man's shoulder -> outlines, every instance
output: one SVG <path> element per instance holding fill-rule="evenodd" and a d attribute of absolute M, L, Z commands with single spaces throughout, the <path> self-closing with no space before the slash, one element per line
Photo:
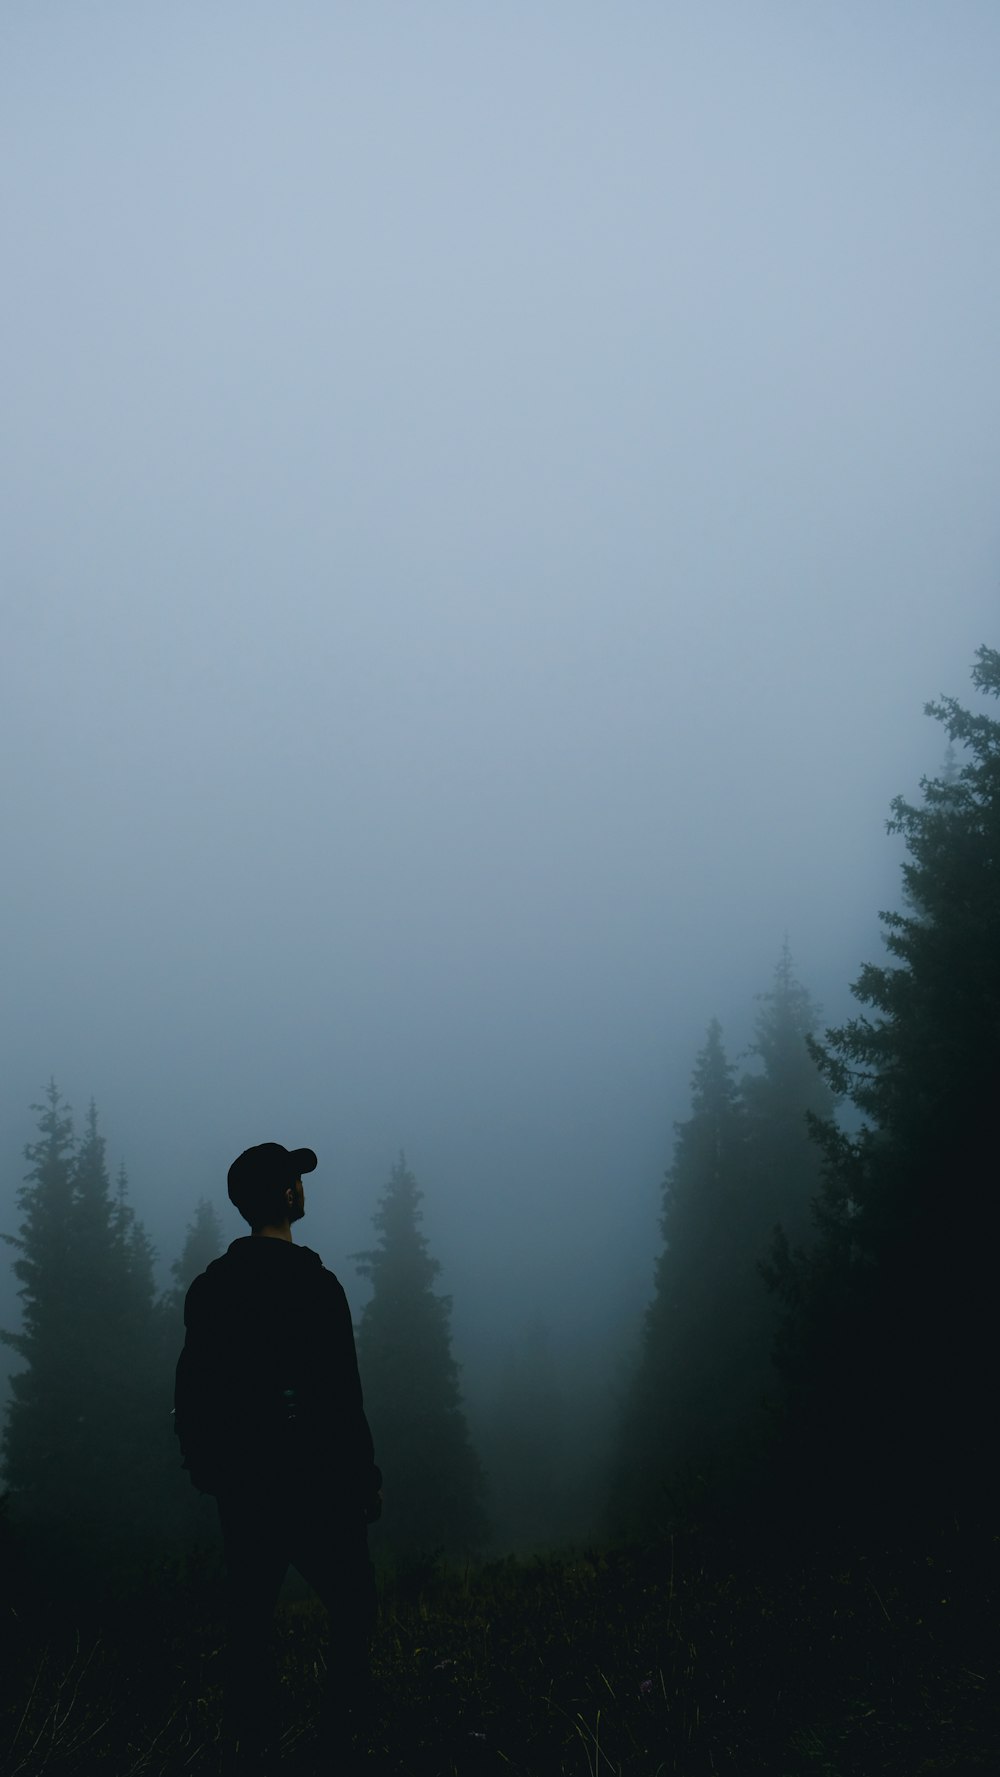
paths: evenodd
<path fill-rule="evenodd" d="M 340 1281 L 312 1248 L 298 1243 L 245 1236 L 231 1242 L 226 1252 L 214 1260 L 193 1280 L 186 1294 L 186 1310 L 250 1290 L 253 1294 L 262 1289 L 340 1296 L 344 1294 Z"/>

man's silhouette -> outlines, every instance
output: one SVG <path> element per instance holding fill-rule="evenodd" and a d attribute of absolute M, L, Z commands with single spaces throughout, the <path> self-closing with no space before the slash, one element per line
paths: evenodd
<path fill-rule="evenodd" d="M 314 1152 L 268 1142 L 244 1151 L 228 1171 L 228 1194 L 252 1230 L 194 1280 L 185 1299 L 185 1341 L 176 1373 L 175 1425 L 185 1466 L 198 1490 L 217 1496 L 226 1561 L 229 1634 L 224 1688 L 227 1742 L 238 1750 L 238 1768 L 255 1769 L 275 1734 L 276 1685 L 271 1642 L 275 1603 L 290 1562 L 314 1588 L 329 1612 L 330 1644 L 322 1735 L 332 1749 L 364 1708 L 370 1687 L 369 1644 L 375 1613 L 374 1579 L 367 1549 L 367 1524 L 379 1514 L 381 1479 L 363 1406 L 351 1317 L 343 1287 L 313 1251 L 293 1243 L 291 1229 L 304 1213 L 302 1176 L 318 1166 Z"/>

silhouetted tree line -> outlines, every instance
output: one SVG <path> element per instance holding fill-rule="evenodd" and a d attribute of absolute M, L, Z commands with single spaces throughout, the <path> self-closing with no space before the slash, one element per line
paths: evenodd
<path fill-rule="evenodd" d="M 29 1168 L 18 1195 L 22 1216 L 19 1234 L 2 1236 L 13 1247 L 23 1309 L 21 1329 L 0 1334 L 25 1364 L 10 1380 L 11 1396 L 3 1434 L 4 1504 L 40 1579 L 57 1574 L 69 1578 L 147 1558 L 173 1537 L 190 1537 L 205 1526 L 204 1503 L 191 1496 L 178 1469 L 171 1424 L 173 1368 L 183 1335 L 183 1296 L 190 1281 L 220 1249 L 221 1234 L 210 1204 L 199 1203 L 181 1257 L 172 1267 L 173 1289 L 156 1292 L 153 1249 L 128 1200 L 128 1180 L 122 1167 L 112 1189 L 96 1106 L 91 1102 L 80 1138 L 55 1082 L 50 1083 L 38 1113 L 37 1137 L 25 1149 Z"/>
<path fill-rule="evenodd" d="M 464 1553 L 483 1547 L 488 1537 L 485 1476 L 470 1438 L 451 1341 L 451 1298 L 436 1294 L 433 1285 L 440 1268 L 420 1230 L 422 1191 L 401 1153 L 373 1218 L 379 1238 L 376 1248 L 355 1256 L 359 1271 L 372 1281 L 372 1294 L 362 1314 L 356 1340 L 368 1416 L 377 1440 L 378 1459 L 386 1477 L 387 1504 L 375 1538 L 382 1537 L 397 1556 Z"/>
<path fill-rule="evenodd" d="M 822 1167 L 812 1242 L 804 1247 L 780 1235 L 767 1273 L 784 1311 L 775 1356 L 786 1387 L 787 1432 L 782 1454 L 800 1490 L 833 1495 L 842 1516 L 921 1520 L 928 1515 L 982 1523 L 993 1510 L 995 1452 L 998 1447 L 996 1265 L 1000 1204 L 1000 721 L 948 698 L 925 707 L 949 735 L 949 755 L 942 775 L 922 781 L 919 805 L 897 797 L 887 828 L 904 839 L 903 910 L 881 914 L 889 963 L 865 966 L 853 988 L 861 1013 L 810 1046 L 813 1059 L 831 1090 L 851 1100 L 861 1127 L 845 1131 L 827 1117 L 811 1124 Z M 971 677 L 980 693 L 1000 697 L 1000 651 L 981 647 Z"/>
<path fill-rule="evenodd" d="M 942 776 L 921 780 L 922 802 L 894 801 L 888 830 L 904 838 L 903 910 L 881 914 L 890 962 L 865 965 L 852 990 L 863 1011 L 818 1040 L 816 1009 L 795 977 L 786 947 L 757 1022 L 753 1071 L 737 1082 L 714 1021 L 694 1069 L 690 1118 L 680 1124 L 664 1189 L 662 1242 L 637 1370 L 625 1411 L 612 1518 L 619 1528 L 655 1533 L 702 1505 L 750 1498 L 759 1514 L 807 1524 L 892 1528 L 950 1517 L 977 1523 L 989 1511 L 997 1433 L 995 1266 L 1000 1218 L 996 1127 L 1000 1096 L 1000 722 L 948 699 L 925 706 L 950 737 Z M 983 647 L 972 676 L 978 691 L 1000 696 L 1000 652 Z M 834 1117 L 838 1099 L 851 1108 L 849 1121 Z"/>
<path fill-rule="evenodd" d="M 713 1018 L 693 1072 L 690 1117 L 677 1125 L 673 1160 L 665 1178 L 661 1222 L 663 1246 L 656 1263 L 653 1298 L 645 1318 L 640 1359 L 626 1406 L 611 1518 L 619 1528 L 641 1531 L 664 1528 L 700 1505 L 733 1471 L 744 1471 L 773 1423 L 777 1382 L 772 1361 L 779 1309 L 763 1283 L 759 1266 L 780 1224 L 801 1241 L 808 1233 L 810 1201 L 819 1187 L 820 1157 L 807 1129 L 807 1115 L 829 1116 L 834 1100 L 806 1045 L 819 1014 L 807 991 L 797 980 L 787 943 L 782 950 L 771 990 L 762 995 L 749 1055 L 754 1065 L 739 1078 L 726 1056 L 720 1023 Z"/>
<path fill-rule="evenodd" d="M 25 1149 L 29 1168 L 18 1195 L 22 1218 L 19 1234 L 2 1236 L 13 1248 L 23 1307 L 22 1329 L 0 1335 L 21 1356 L 3 1434 L 5 1534 L 37 1579 L 72 1584 L 164 1559 L 214 1538 L 214 1502 L 194 1492 L 181 1466 L 172 1424 L 174 1369 L 184 1338 L 183 1301 L 191 1281 L 221 1253 L 223 1235 L 209 1202 L 198 1203 L 168 1290 L 155 1290 L 153 1249 L 130 1204 L 124 1168 L 112 1190 L 96 1106 L 91 1103 L 80 1140 L 56 1083 L 51 1081 L 38 1112 L 37 1138 Z M 379 1432 L 379 1457 L 391 1481 L 391 1500 L 379 1533 L 397 1558 L 466 1552 L 486 1542 L 485 1478 L 469 1438 L 451 1344 L 450 1299 L 433 1292 L 438 1267 L 419 1228 L 421 1191 L 401 1155 L 374 1218 L 380 1243 L 357 1259 L 374 1286 L 357 1334 L 369 1416 Z"/>
<path fill-rule="evenodd" d="M 862 1011 L 818 1039 L 818 1009 L 797 976 L 786 944 L 759 1007 L 747 1065 L 738 1076 L 714 1019 L 694 1067 L 690 1115 L 680 1123 L 663 1189 L 662 1236 L 640 1354 L 622 1417 L 611 1517 L 617 1530 L 655 1535 L 706 1504 L 738 1495 L 755 1510 L 854 1523 L 985 1512 L 997 1435 L 994 1275 L 999 1213 L 995 1122 L 1000 1098 L 1000 722 L 948 699 L 926 707 L 948 732 L 952 752 L 942 776 L 923 780 L 920 804 L 896 799 L 888 829 L 904 838 L 903 911 L 882 914 L 889 963 L 865 966 L 853 990 Z M 212 1534 L 212 1504 L 193 1494 L 178 1464 L 169 1411 L 187 1285 L 221 1250 L 221 1232 L 210 1204 L 198 1204 L 169 1291 L 156 1293 L 151 1246 L 131 1207 L 123 1169 L 112 1186 L 94 1105 L 79 1138 L 54 1082 L 38 1110 L 13 1245 L 24 1323 L 1 1336 L 21 1357 L 2 1439 L 6 1504 L 21 1547 L 56 1570 L 132 1559 Z M 434 1293 L 438 1268 L 420 1228 L 422 1192 L 401 1155 L 374 1216 L 378 1245 L 357 1258 L 373 1289 L 357 1330 L 361 1375 L 387 1485 L 385 1536 L 396 1554 L 477 1549 L 488 1538 L 485 1473 L 470 1439 L 451 1342 L 450 1298 Z M 501 1520 L 532 1541 L 541 1537 L 551 1499 L 563 1498 L 560 1395 L 538 1338 L 519 1357 L 521 1378 L 494 1433 L 491 1465 L 514 1487 Z M 1000 652 L 980 648 L 972 677 L 978 691 L 1000 696 Z"/>

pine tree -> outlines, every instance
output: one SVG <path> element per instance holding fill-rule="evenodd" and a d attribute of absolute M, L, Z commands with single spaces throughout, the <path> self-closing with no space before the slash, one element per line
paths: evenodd
<path fill-rule="evenodd" d="M 662 1526 L 673 1517 L 682 1493 L 694 1486 L 696 1473 L 734 1430 L 744 1408 L 737 1381 L 741 1356 L 734 1343 L 740 1333 L 730 1318 L 734 1275 L 752 1271 L 754 1254 L 741 1251 L 739 1233 L 745 1222 L 744 1200 L 748 1185 L 746 1116 L 723 1045 L 721 1026 L 713 1019 L 693 1070 L 690 1117 L 677 1124 L 673 1160 L 665 1178 L 661 1224 L 663 1245 L 656 1263 L 653 1299 L 645 1319 L 639 1368 L 627 1403 L 612 1519 L 622 1529 Z"/>
<path fill-rule="evenodd" d="M 24 1320 L 22 1332 L 3 1335 L 25 1359 L 26 1368 L 12 1379 L 13 1398 L 5 1438 L 5 1462 L 17 1521 L 43 1537 L 52 1564 L 74 1573 L 135 1545 L 155 1524 L 155 1344 L 151 1248 L 125 1201 L 124 1175 L 116 1201 L 112 1196 L 96 1106 L 91 1102 L 79 1146 L 74 1145 L 70 1116 L 53 1082 L 39 1111 L 39 1138 L 26 1149 L 31 1168 L 19 1197 L 23 1215 L 15 1270 L 23 1282 Z"/>
<path fill-rule="evenodd" d="M 21 1331 L 4 1330 L 0 1337 L 20 1355 L 26 1367 L 11 1377 L 11 1399 L 3 1439 L 4 1474 L 19 1523 L 44 1523 L 57 1517 L 67 1495 L 73 1423 L 78 1409 L 77 1373 L 71 1357 L 75 1350 L 74 1297 L 77 1276 L 72 1234 L 74 1136 L 71 1114 L 52 1079 L 43 1104 L 31 1106 L 38 1114 L 38 1138 L 25 1147 L 29 1168 L 17 1198 L 23 1215 L 19 1234 L 2 1237 L 18 1251 L 12 1267 L 21 1284 L 23 1312 Z"/>
<path fill-rule="evenodd" d="M 76 1276 L 74 1295 L 79 1302 L 88 1290 L 104 1305 L 120 1283 L 122 1264 L 115 1233 L 115 1213 L 107 1167 L 105 1138 L 100 1134 L 96 1104 L 90 1099 L 83 1135 L 77 1149 L 72 1177 L 73 1191 L 69 1224 L 72 1262 Z"/>
<path fill-rule="evenodd" d="M 638 1373 L 627 1403 L 613 1517 L 619 1528 L 663 1525 L 700 1503 L 747 1488 L 773 1425 L 780 1385 L 773 1363 L 778 1310 L 761 1274 L 779 1219 L 798 1229 L 808 1226 L 808 1206 L 819 1185 L 819 1155 L 810 1137 L 808 1118 L 831 1109 L 834 1100 L 806 1045 L 817 1014 L 807 990 L 798 982 L 786 943 L 777 964 L 773 987 L 762 998 L 750 1052 L 759 1065 L 737 1084 L 714 1019 L 693 1073 L 691 1116 L 678 1125 L 673 1160 L 665 1181 L 661 1228 L 664 1244 L 656 1266 L 653 1300 L 646 1317 Z"/>
<path fill-rule="evenodd" d="M 73 1338 L 63 1362 L 77 1375 L 76 1410 L 70 1422 L 72 1437 L 66 1452 L 73 1477 L 73 1513 L 92 1537 L 96 1521 L 111 1503 L 106 1484 L 116 1471 L 121 1451 L 111 1406 L 117 1374 L 122 1363 L 121 1341 L 126 1271 L 125 1255 L 115 1229 L 115 1214 L 107 1168 L 105 1140 L 99 1130 L 97 1108 L 91 1100 L 72 1170 L 72 1193 L 68 1221 L 71 1273 L 69 1303 L 73 1312 Z"/>
<path fill-rule="evenodd" d="M 882 1513 L 982 1507 L 998 1431 L 995 1385 L 995 1256 L 1000 1225 L 996 1184 L 995 1117 L 1000 1095 L 1000 722 L 947 698 L 926 707 L 965 755 L 965 763 L 921 784 L 922 802 L 895 799 L 888 829 L 906 841 L 902 910 L 881 915 L 890 963 L 865 965 L 852 991 L 864 1010 L 815 1046 L 816 1059 L 833 1089 L 848 1094 L 864 1121 L 850 1136 L 828 1122 L 819 1127 L 824 1164 L 815 1243 L 806 1251 L 779 1244 L 772 1275 L 787 1312 L 781 1351 L 800 1461 L 845 1500 L 872 1502 Z M 981 647 L 972 678 L 978 690 L 1000 696 L 1000 652 Z"/>
<path fill-rule="evenodd" d="M 194 1216 L 187 1229 L 185 1243 L 180 1257 L 170 1268 L 182 1297 L 196 1276 L 201 1274 L 222 1252 L 224 1238 L 216 1210 L 206 1198 L 198 1200 Z"/>
<path fill-rule="evenodd" d="M 161 1369 L 162 1333 L 155 1281 L 155 1252 L 128 1199 L 128 1177 L 123 1163 L 119 1165 L 110 1226 L 115 1275 L 114 1294 L 106 1324 L 111 1343 L 104 1375 L 104 1407 L 107 1429 L 106 1449 L 115 1453 L 105 1484 L 107 1498 L 119 1514 L 125 1539 L 151 1541 L 159 1530 L 169 1473 L 164 1447 L 171 1431 L 172 1390 Z"/>
<path fill-rule="evenodd" d="M 458 1367 L 451 1352 L 451 1297 L 434 1294 L 433 1284 L 440 1268 L 420 1231 L 422 1194 L 401 1153 L 373 1219 L 380 1238 L 376 1249 L 357 1255 L 359 1272 L 371 1278 L 373 1291 L 358 1328 L 358 1355 L 367 1411 L 385 1481 L 384 1533 L 394 1552 L 405 1557 L 466 1551 L 482 1545 L 486 1537 L 484 1475 L 470 1440 L 461 1398 Z"/>
<path fill-rule="evenodd" d="M 162 1295 L 160 1306 L 163 1326 L 164 1349 L 171 1366 L 175 1364 L 184 1339 L 184 1302 L 187 1291 L 196 1276 L 200 1275 L 222 1253 L 223 1235 L 216 1211 L 208 1199 L 202 1198 L 197 1203 L 194 1214 L 186 1229 L 184 1245 L 179 1257 L 170 1267 L 174 1285 Z"/>
<path fill-rule="evenodd" d="M 811 1228 L 812 1205 L 821 1187 L 822 1155 L 814 1135 L 819 1121 L 832 1119 L 837 1099 L 818 1067 L 810 1042 L 819 1020 L 819 1010 L 805 986 L 797 979 L 786 939 L 776 965 L 772 990 L 762 995 L 750 1055 L 758 1062 L 758 1071 L 744 1073 L 739 1090 L 746 1115 L 748 1184 L 735 1217 L 734 1236 L 742 1261 L 731 1282 L 729 1320 L 738 1340 L 744 1395 L 776 1412 L 781 1391 L 775 1361 L 780 1325 L 779 1307 L 767 1286 L 774 1238 L 800 1242 Z"/>
<path fill-rule="evenodd" d="M 776 966 L 772 990 L 763 996 L 750 1052 L 760 1065 L 759 1072 L 744 1074 L 740 1090 L 746 1110 L 753 1183 L 749 1199 L 753 1206 L 755 1229 L 761 1240 L 768 1240 L 775 1225 L 779 1222 L 790 1239 L 799 1240 L 810 1227 L 811 1202 L 820 1184 L 820 1155 L 812 1133 L 817 1119 L 832 1119 L 836 1099 L 808 1044 L 819 1022 L 819 1011 L 807 989 L 798 981 L 786 939 Z"/>

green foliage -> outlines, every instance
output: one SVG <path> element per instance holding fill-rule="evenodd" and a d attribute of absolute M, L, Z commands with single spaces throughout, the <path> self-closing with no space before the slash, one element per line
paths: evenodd
<path fill-rule="evenodd" d="M 745 1199 L 749 1177 L 746 1116 L 723 1045 L 720 1025 L 713 1019 L 692 1076 L 691 1115 L 677 1126 L 674 1156 L 665 1181 L 661 1228 L 664 1245 L 656 1263 L 653 1300 L 647 1315 L 641 1368 L 632 1408 L 634 1437 L 643 1455 L 636 1472 L 657 1484 L 670 1473 L 676 1490 L 679 1473 L 700 1469 L 739 1409 L 733 1401 L 734 1357 L 731 1292 L 734 1280 L 752 1279 L 754 1252 L 740 1246 L 747 1218 Z M 642 1501 L 649 1488 L 638 1484 L 635 1495 Z"/>
<path fill-rule="evenodd" d="M 997 1437 L 994 1301 L 998 1216 L 995 1125 L 1000 1079 L 1000 722 L 946 697 L 926 710 L 945 727 L 954 750 L 942 777 L 923 780 L 921 803 L 895 799 L 888 830 L 904 839 L 903 909 L 882 914 L 888 963 L 864 965 L 853 991 L 863 1010 L 813 1048 L 830 1088 L 849 1094 L 862 1119 L 860 1130 L 849 1136 L 822 1118 L 816 1125 L 824 1160 L 816 1239 L 807 1251 L 782 1242 L 776 1250 L 772 1276 L 786 1309 L 780 1352 L 803 1458 L 846 1498 L 878 1489 L 887 1512 L 982 1496 Z M 972 677 L 978 691 L 1000 696 L 1000 653 L 981 647 Z"/>
<path fill-rule="evenodd" d="M 184 1340 L 184 1302 L 187 1291 L 193 1281 L 223 1252 L 223 1235 L 215 1208 L 203 1197 L 198 1202 L 193 1216 L 186 1229 L 184 1246 L 180 1255 L 171 1265 L 174 1287 L 164 1293 L 159 1303 L 164 1349 L 172 1371 Z"/>
<path fill-rule="evenodd" d="M 77 1412 L 79 1375 L 73 1357 L 78 1345 L 75 1312 L 78 1277 L 73 1246 L 73 1119 L 54 1082 L 50 1080 L 43 1104 L 31 1106 L 38 1113 L 38 1135 L 24 1150 L 30 1166 L 17 1196 L 22 1218 L 19 1234 L 2 1237 L 18 1252 L 12 1266 L 21 1286 L 22 1326 L 18 1331 L 4 1330 L 0 1336 L 24 1360 L 25 1368 L 11 1376 L 11 1399 L 3 1439 L 4 1478 L 25 1509 L 44 1519 L 55 1515 L 65 1495 L 71 1428 Z"/>
<path fill-rule="evenodd" d="M 800 1239 L 809 1229 L 811 1202 L 820 1185 L 821 1159 L 811 1133 L 817 1119 L 831 1119 L 836 1096 L 819 1068 L 810 1042 L 819 1021 L 819 1010 L 805 986 L 797 980 L 787 941 L 776 964 L 773 987 L 762 996 L 750 1052 L 759 1065 L 759 1071 L 743 1075 L 740 1092 L 745 1109 L 752 1184 L 744 1200 L 751 1209 L 752 1224 L 746 1233 L 760 1245 L 778 1222 L 792 1239 Z"/>
<path fill-rule="evenodd" d="M 14 1269 L 22 1284 L 23 1329 L 3 1335 L 24 1360 L 25 1367 L 11 1378 L 12 1400 L 4 1436 L 4 1466 L 15 1518 L 41 1536 L 51 1558 L 67 1564 L 101 1558 L 125 1547 L 150 1530 L 156 1519 L 156 1429 L 169 1412 L 169 1398 L 159 1400 L 152 1250 L 128 1203 L 124 1170 L 112 1195 L 96 1107 L 91 1102 L 80 1144 L 74 1143 L 72 1121 L 53 1081 L 38 1112 L 38 1138 L 25 1150 L 30 1167 L 19 1196 L 22 1218 L 20 1234 L 10 1238 L 17 1251 Z"/>
<path fill-rule="evenodd" d="M 359 1364 L 378 1460 L 385 1475 L 384 1535 L 395 1553 L 408 1557 L 440 1549 L 455 1552 L 483 1545 L 486 1535 L 484 1475 L 470 1441 L 461 1399 L 458 1368 L 451 1350 L 451 1298 L 434 1294 L 433 1285 L 439 1269 L 420 1230 L 422 1193 L 401 1154 L 373 1220 L 380 1237 L 378 1247 L 358 1256 L 358 1270 L 372 1279 L 373 1294 L 363 1313 L 357 1335 Z"/>
<path fill-rule="evenodd" d="M 373 1650 L 380 1702 L 371 1730 L 339 1768 L 433 1777 L 478 1777 L 499 1771 L 534 1777 L 565 1772 L 587 1777 L 805 1776 L 809 1771 L 889 1777 L 995 1771 L 999 1723 L 992 1671 L 998 1575 L 996 1544 L 926 1541 L 918 1550 L 761 1560 L 680 1535 L 659 1551 L 585 1549 L 561 1560 L 510 1561 L 385 1589 Z M 22 1613 L 1 1651 L 5 1681 L 0 1714 L 0 1764 L 23 1777 L 67 1777 L 89 1771 L 208 1774 L 219 1769 L 221 1627 L 210 1588 L 177 1574 L 115 1615 L 62 1624 Z M 289 1777 L 313 1777 L 317 1766 L 314 1729 L 327 1653 L 322 1611 L 306 1603 L 278 1609 L 282 1710 L 280 1768 Z"/>
<path fill-rule="evenodd" d="M 201 1198 L 197 1204 L 194 1216 L 188 1226 L 183 1251 L 171 1268 L 178 1290 L 183 1297 L 195 1277 L 201 1274 L 223 1251 L 223 1234 L 215 1209 L 207 1199 Z"/>
<path fill-rule="evenodd" d="M 715 1419 L 720 1366 L 725 1367 L 725 1341 L 720 1342 L 717 1314 L 730 1232 L 747 1175 L 745 1117 L 725 1053 L 719 1021 L 713 1020 L 693 1071 L 690 1117 L 676 1125 L 674 1157 L 665 1179 L 661 1223 L 663 1246 L 656 1263 L 653 1299 L 645 1317 L 640 1360 L 625 1404 L 619 1457 L 610 1504 L 611 1523 L 629 1533 L 664 1529 L 674 1520 L 708 1450 Z"/>
<path fill-rule="evenodd" d="M 819 1155 L 810 1141 L 807 1118 L 830 1108 L 833 1098 L 806 1045 L 818 1015 L 806 989 L 797 981 L 786 943 L 769 993 L 763 994 L 750 1053 L 758 1066 L 737 1084 L 724 1050 L 720 1025 L 713 1019 L 692 1077 L 691 1115 L 677 1126 L 673 1161 L 666 1177 L 661 1225 L 664 1245 L 656 1263 L 654 1297 L 646 1317 L 639 1369 L 627 1404 L 612 1518 L 619 1525 L 662 1529 L 690 1509 L 694 1498 L 706 1499 L 751 1462 L 768 1426 L 761 1411 L 776 1391 L 771 1354 L 778 1314 L 759 1273 L 779 1219 L 804 1228 L 819 1176 Z"/>

